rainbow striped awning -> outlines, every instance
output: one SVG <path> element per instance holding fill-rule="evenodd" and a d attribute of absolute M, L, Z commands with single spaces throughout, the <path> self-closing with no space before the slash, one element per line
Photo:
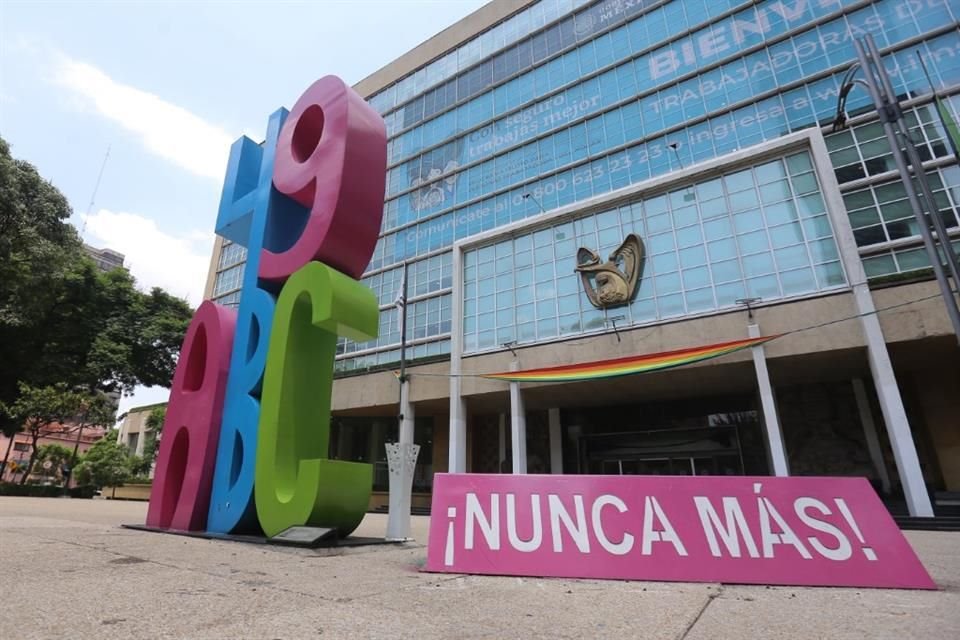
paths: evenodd
<path fill-rule="evenodd" d="M 563 382 L 602 379 L 649 372 L 674 368 L 722 356 L 765 343 L 781 335 L 772 335 L 726 342 L 678 350 L 584 363 L 518 371 L 484 374 L 479 377 L 512 382 Z"/>

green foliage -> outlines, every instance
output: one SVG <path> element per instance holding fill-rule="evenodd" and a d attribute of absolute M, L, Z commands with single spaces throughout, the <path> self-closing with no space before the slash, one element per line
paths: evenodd
<path fill-rule="evenodd" d="M 0 482 L 0 496 L 56 497 L 62 496 L 64 492 L 62 487 L 47 485 L 23 485 L 12 483 Z M 67 490 L 67 494 L 74 498 L 91 499 L 94 495 L 97 489 L 92 485 L 84 485 L 82 486 L 74 487 Z"/>
<path fill-rule="evenodd" d="M 91 393 L 78 392 L 77 409 L 75 413 L 75 419 L 79 428 L 77 438 L 78 443 L 83 429 L 89 426 L 110 427 L 115 423 L 115 407 L 111 398 L 101 391 L 95 391 Z"/>
<path fill-rule="evenodd" d="M 83 388 L 93 391 L 131 391 L 136 384 L 170 386 L 180 346 L 193 311 L 185 301 L 156 288 L 147 294 L 136 289 L 134 280 L 126 270 L 116 269 L 104 274 L 87 256 L 74 228 L 67 222 L 72 212 L 65 197 L 28 163 L 13 159 L 7 143 L 0 137 L 0 364 L 0 401 L 10 408 L 19 400 L 21 382 L 38 389 L 62 383 L 69 389 Z M 5 432 L 17 429 L 16 421 L 0 410 L 0 428 Z"/>
<path fill-rule="evenodd" d="M 115 438 L 108 435 L 91 446 L 83 456 L 74 471 L 74 476 L 80 484 L 92 484 L 99 487 L 108 486 L 121 486 L 130 476 L 130 462 L 126 447 L 117 443 Z"/>
<path fill-rule="evenodd" d="M 935 276 L 932 267 L 927 267 L 909 271 L 876 276 L 868 278 L 868 283 L 871 288 L 875 288 L 890 285 L 931 279 Z"/>
<path fill-rule="evenodd" d="M 147 480 L 153 462 L 144 456 L 130 455 L 128 459 L 128 466 L 131 476 L 130 480 Z"/>
<path fill-rule="evenodd" d="M 63 422 L 75 414 L 80 405 L 81 395 L 68 390 L 62 385 L 37 388 L 21 383 L 19 387 L 19 397 L 11 408 L 11 412 L 17 422 L 21 424 L 31 439 L 31 455 L 25 472 L 21 478 L 20 483 L 24 485 L 32 472 L 39 452 L 38 443 L 39 439 L 52 424 Z"/>
<path fill-rule="evenodd" d="M 13 419 L 12 409 L 4 402 L 0 399 L 0 430 L 5 436 L 10 437 L 21 430 L 22 426 Z"/>
<path fill-rule="evenodd" d="M 57 497 L 62 495 L 63 491 L 61 487 L 50 485 L 23 485 L 11 483 L 0 483 L 0 496 L 46 497 Z"/>
<path fill-rule="evenodd" d="M 145 422 L 147 428 L 144 449 L 144 458 L 148 460 L 151 465 L 155 462 L 159 449 L 159 441 L 161 432 L 165 418 L 166 410 L 166 405 L 156 407 L 152 409 Z"/>
<path fill-rule="evenodd" d="M 53 480 L 57 480 L 63 477 L 62 468 L 69 466 L 73 456 L 72 450 L 59 444 L 46 444 L 39 447 L 36 454 L 34 472 L 47 478 Z"/>

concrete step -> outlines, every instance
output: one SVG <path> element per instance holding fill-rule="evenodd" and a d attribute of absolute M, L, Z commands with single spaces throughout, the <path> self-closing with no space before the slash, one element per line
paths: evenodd
<path fill-rule="evenodd" d="M 921 518 L 897 515 L 893 519 L 902 530 L 948 531 L 960 531 L 960 516 L 938 516 L 931 518 Z"/>
<path fill-rule="evenodd" d="M 429 507 L 415 507 L 417 506 L 411 508 L 411 515 L 428 516 L 432 513 Z M 387 505 L 381 505 L 376 508 L 368 512 L 371 513 L 380 513 L 384 514 L 389 513 L 389 509 Z"/>

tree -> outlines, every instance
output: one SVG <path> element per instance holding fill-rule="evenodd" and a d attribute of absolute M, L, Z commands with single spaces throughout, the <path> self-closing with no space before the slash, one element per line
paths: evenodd
<path fill-rule="evenodd" d="M 13 445 L 16 434 L 22 431 L 23 427 L 22 422 L 16 419 L 12 412 L 12 408 L 2 401 L 0 401 L 0 432 L 9 439 L 0 468 L 0 478 L 3 477 L 8 465 L 9 456 Z"/>
<path fill-rule="evenodd" d="M 129 456 L 128 461 L 128 466 L 130 473 L 134 478 L 145 479 L 149 474 L 152 464 L 145 456 L 139 456 L 134 454 Z"/>
<path fill-rule="evenodd" d="M 93 444 L 85 453 L 74 471 L 74 475 L 80 484 L 93 484 L 101 488 L 105 486 L 121 486 L 130 476 L 129 458 L 126 447 L 116 442 L 116 431 L 111 431 L 102 439 Z"/>
<path fill-rule="evenodd" d="M 159 442 L 162 428 L 165 420 L 166 410 L 166 406 L 164 405 L 152 409 L 145 422 L 147 430 L 143 457 L 149 461 L 151 467 L 155 463 L 159 448 Z"/>
<path fill-rule="evenodd" d="M 132 277 L 124 268 L 103 273 L 86 254 L 75 229 L 67 222 L 72 212 L 65 197 L 28 163 L 12 158 L 8 144 L 0 137 L 0 364 L 0 401 L 10 407 L 19 399 L 21 382 L 38 389 L 61 383 L 72 389 L 82 387 L 88 391 L 131 391 L 136 384 L 170 386 L 179 348 L 193 312 L 185 301 L 156 288 L 147 294 L 138 290 Z"/>
<path fill-rule="evenodd" d="M 72 453 L 65 473 L 64 484 L 65 489 L 69 486 L 72 473 L 78 462 L 78 452 L 84 429 L 88 426 L 99 426 L 108 427 L 113 423 L 115 414 L 113 402 L 107 395 L 98 391 L 90 394 L 84 394 L 79 397 L 79 404 L 76 429 L 77 433 Z"/>
<path fill-rule="evenodd" d="M 39 446 L 36 456 L 36 464 L 39 469 L 43 469 L 43 476 L 52 477 L 55 481 L 58 477 L 62 477 L 66 483 L 69 476 L 63 470 L 68 468 L 68 464 L 72 459 L 73 455 L 72 451 L 68 448 L 58 444 L 48 444 Z"/>
<path fill-rule="evenodd" d="M 13 415 L 24 425 L 24 429 L 31 439 L 31 455 L 25 471 L 20 481 L 21 485 L 25 484 L 33 469 L 38 453 L 38 440 L 54 423 L 62 423 L 68 418 L 74 415 L 79 405 L 79 395 L 67 390 L 63 385 L 36 388 L 20 383 L 20 396 L 12 408 Z"/>

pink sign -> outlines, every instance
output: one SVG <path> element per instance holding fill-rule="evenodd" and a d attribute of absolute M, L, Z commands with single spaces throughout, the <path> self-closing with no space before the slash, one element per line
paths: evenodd
<path fill-rule="evenodd" d="M 426 571 L 524 576 L 822 586 L 844 586 L 933 589 L 937 588 L 868 482 L 862 478 L 795 477 L 727 477 L 436 474 L 435 478 Z"/>

